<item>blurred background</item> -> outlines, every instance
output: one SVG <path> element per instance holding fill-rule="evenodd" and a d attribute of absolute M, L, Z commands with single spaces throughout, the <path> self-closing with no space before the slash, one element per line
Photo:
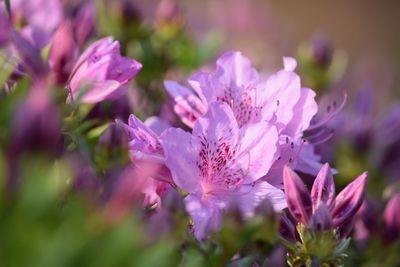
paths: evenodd
<path fill-rule="evenodd" d="M 289 56 L 294 56 L 300 44 L 310 42 L 319 37 L 326 38 L 332 47 L 345 53 L 348 65 L 345 77 L 346 81 L 346 90 L 354 91 L 368 81 L 379 93 L 379 97 L 384 98 L 380 101 L 390 101 L 389 91 L 398 95 L 399 91 L 398 86 L 400 79 L 400 37 L 396 25 L 400 25 L 400 2 L 387 0 L 379 2 L 371 0 L 339 1 L 326 1 L 308 0 L 304 1 L 252 0 L 247 1 L 233 0 L 226 0 L 218 1 L 206 0 L 204 1 L 178 1 L 183 11 L 189 32 L 193 34 L 197 39 L 202 40 L 210 31 L 214 33 L 221 43 L 221 50 L 240 50 L 250 57 L 253 62 L 260 67 L 274 69 L 281 64 L 282 55 Z M 159 1 L 151 0 L 146 2 L 146 7 L 136 2 L 150 22 L 153 16 L 152 11 Z"/>

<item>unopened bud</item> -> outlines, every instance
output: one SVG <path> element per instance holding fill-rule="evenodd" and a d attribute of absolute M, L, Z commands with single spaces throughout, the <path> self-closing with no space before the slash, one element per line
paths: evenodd
<path fill-rule="evenodd" d="M 361 206 L 364 200 L 364 196 L 366 188 L 367 182 L 367 176 L 368 176 L 367 172 L 364 172 L 351 183 L 344 188 L 339 194 L 336 198 L 335 206 L 332 211 L 332 214 L 334 227 L 338 227 L 346 221 L 347 221 L 354 216 Z"/>
<path fill-rule="evenodd" d="M 300 177 L 292 170 L 287 166 L 285 166 L 283 173 L 284 186 L 287 202 L 288 207 L 290 212 L 296 221 L 303 223 L 306 226 L 312 213 L 312 204 L 309 192 Z"/>
<path fill-rule="evenodd" d="M 389 243 L 392 242 L 400 237 L 400 193 L 397 193 L 392 196 L 387 204 L 385 209 L 384 212 L 384 216 L 383 220 L 384 224 L 384 238 L 385 242 Z"/>

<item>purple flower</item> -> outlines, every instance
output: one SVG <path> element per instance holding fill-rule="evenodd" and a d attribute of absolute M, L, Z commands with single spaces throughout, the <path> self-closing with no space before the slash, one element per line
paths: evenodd
<path fill-rule="evenodd" d="M 301 87 L 299 76 L 294 72 L 297 62 L 292 58 L 284 58 L 284 68 L 266 79 L 260 79 L 259 75 L 249 59 L 245 57 L 239 52 L 227 52 L 216 61 L 216 69 L 214 73 L 198 72 L 191 76 L 188 82 L 192 88 L 192 90 L 173 81 L 164 81 L 168 93 L 175 102 L 174 109 L 177 114 L 186 125 L 192 128 L 197 120 L 206 113 L 209 106 L 214 102 L 224 102 L 231 108 L 237 123 L 240 128 L 250 124 L 265 121 L 277 127 L 279 138 L 279 159 L 275 162 L 270 171 L 264 179 L 277 186 L 281 186 L 283 165 L 289 164 L 295 168 L 306 173 L 316 174 L 320 167 L 318 156 L 314 154 L 313 147 L 302 139 L 303 131 L 309 127 L 311 119 L 317 113 L 317 105 L 314 99 L 315 93 L 310 89 Z"/>
<path fill-rule="evenodd" d="M 232 110 L 226 103 L 214 102 L 209 107 L 207 113 L 196 121 L 192 134 L 179 129 L 172 128 L 165 131 L 161 136 L 161 142 L 164 148 L 165 158 L 165 163 L 170 170 L 175 184 L 190 194 L 185 199 L 186 209 L 193 219 L 195 236 L 199 239 L 204 238 L 208 232 L 219 228 L 223 210 L 232 204 L 238 205 L 245 216 L 251 216 L 256 206 L 265 198 L 269 198 L 276 209 L 282 209 L 285 205 L 282 191 L 259 179 L 269 170 L 274 160 L 277 149 L 278 136 L 276 127 L 266 122 L 253 123 L 240 128 Z"/>
<path fill-rule="evenodd" d="M 16 23 L 26 25 L 21 31 L 22 35 L 40 48 L 43 48 L 50 40 L 53 33 L 57 28 L 63 19 L 63 13 L 62 6 L 59 0 L 32 0 L 28 1 L 22 0 L 12 0 L 11 7 L 12 18 L 14 19 Z"/>
<path fill-rule="evenodd" d="M 77 43 L 80 48 L 82 48 L 91 35 L 93 34 L 95 25 L 95 7 L 93 2 L 89 1 L 82 5 L 77 12 L 77 13 L 72 22 L 74 26 L 74 30 Z"/>
<path fill-rule="evenodd" d="M 399 238 L 400 236 L 400 193 L 397 193 L 392 196 L 387 204 L 385 209 L 384 212 L 383 223 L 384 221 L 384 238 L 387 243 L 391 242 Z"/>
<path fill-rule="evenodd" d="M 53 37 L 51 44 L 51 48 L 49 54 L 49 63 L 50 67 L 55 75 L 56 81 L 60 84 L 65 84 L 67 81 L 73 67 L 73 65 L 78 55 L 78 48 L 74 39 L 74 36 L 72 26 L 69 21 L 66 21 L 60 25 Z"/>
<path fill-rule="evenodd" d="M 162 194 L 166 191 L 171 188 L 172 180 L 170 173 L 164 162 L 164 152 L 159 139 L 159 135 L 166 129 L 169 128 L 169 124 L 162 120 L 156 117 L 150 117 L 143 123 L 133 115 L 129 116 L 128 126 L 120 121 L 116 121 L 123 126 L 128 136 L 128 149 L 130 157 L 138 172 L 143 168 L 146 169 L 152 168 L 151 175 L 147 177 L 143 184 L 142 192 L 144 193 L 145 197 L 144 201 L 146 206 L 152 206 L 160 203 Z"/>
<path fill-rule="evenodd" d="M 78 100 L 85 103 L 96 103 L 106 99 L 114 99 L 119 97 L 125 93 L 124 85 L 138 73 L 142 66 L 140 63 L 134 60 L 120 55 L 120 46 L 118 41 L 113 41 L 112 37 L 107 37 L 97 41 L 87 48 L 84 53 L 80 56 L 73 69 L 69 81 L 70 94 L 69 99 L 74 101 Z"/>
<path fill-rule="evenodd" d="M 42 60 L 40 49 L 28 40 L 20 33 L 12 29 L 11 35 L 13 46 L 20 63 L 19 63 L 22 70 L 27 72 L 33 77 L 38 79 L 47 76 L 49 69 L 47 64 Z"/>
<path fill-rule="evenodd" d="M 361 206 L 364 200 L 364 196 L 367 180 L 367 172 L 363 173 L 356 179 L 342 190 L 335 199 L 335 190 L 332 173 L 328 164 L 325 164 L 321 169 L 315 180 L 310 194 L 299 176 L 288 167 L 285 167 L 284 174 L 284 186 L 289 210 L 295 220 L 310 228 L 317 230 L 326 230 L 334 228 L 339 228 L 339 232 L 352 227 L 354 216 Z"/>

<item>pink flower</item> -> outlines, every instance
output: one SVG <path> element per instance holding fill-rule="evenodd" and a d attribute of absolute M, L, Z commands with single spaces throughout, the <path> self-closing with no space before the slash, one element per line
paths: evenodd
<path fill-rule="evenodd" d="M 143 123 L 133 115 L 131 115 L 127 125 L 120 121 L 117 121 L 126 131 L 128 138 L 128 148 L 130 157 L 138 172 L 143 168 L 145 169 L 153 169 L 150 176 L 148 176 L 143 184 L 142 193 L 145 195 L 144 202 L 146 206 L 151 206 L 161 203 L 161 197 L 165 192 L 171 188 L 172 180 L 170 172 L 164 163 L 164 152 L 158 137 L 165 129 L 170 127 L 168 123 L 156 117 L 150 117 Z"/>
<path fill-rule="evenodd" d="M 54 35 L 51 44 L 51 48 L 49 52 L 49 65 L 55 76 L 56 81 L 60 84 L 65 84 L 72 70 L 75 61 L 78 55 L 78 47 L 75 42 L 74 37 L 72 25 L 70 21 L 64 21 L 57 30 Z"/>
<path fill-rule="evenodd" d="M 390 199 L 385 208 L 383 216 L 383 231 L 384 241 L 388 243 L 392 242 L 399 238 L 400 236 L 400 193 L 395 193 Z"/>
<path fill-rule="evenodd" d="M 26 38 L 31 41 L 32 44 L 42 49 L 50 40 L 52 35 L 63 19 L 63 11 L 61 3 L 59 0 L 32 0 L 28 1 L 22 0 L 12 0 L 11 7 L 11 13 L 15 23 L 19 24 L 24 23 L 25 27 L 21 29 L 21 34 Z"/>
<path fill-rule="evenodd" d="M 217 230 L 220 226 L 222 211 L 233 203 L 238 204 L 245 216 L 251 216 L 256 206 L 265 198 L 269 198 L 274 205 L 276 209 L 282 209 L 285 205 L 283 192 L 260 179 L 270 168 L 275 158 L 278 137 L 277 130 L 274 126 L 266 122 L 253 123 L 240 128 L 230 107 L 225 103 L 215 102 L 210 105 L 206 114 L 197 120 L 191 134 L 180 129 L 172 128 L 165 131 L 161 136 L 161 142 L 164 149 L 166 166 L 170 169 L 174 183 L 190 194 L 185 199 L 186 209 L 193 219 L 195 236 L 199 239 L 204 238 L 209 231 Z"/>
<path fill-rule="evenodd" d="M 120 46 L 118 41 L 113 41 L 112 37 L 107 37 L 97 41 L 87 48 L 84 53 L 80 56 L 73 69 L 69 79 L 69 85 L 70 93 L 69 100 L 91 103 L 96 103 L 108 99 L 113 99 L 117 98 L 125 93 L 124 85 L 138 73 L 142 66 L 140 63 L 134 60 L 120 55 Z"/>
<path fill-rule="evenodd" d="M 192 88 L 192 90 L 173 81 L 165 81 L 164 85 L 168 93 L 175 101 L 174 110 L 186 126 L 193 127 L 196 120 L 205 114 L 210 104 L 214 102 L 223 102 L 229 105 L 232 110 L 239 127 L 265 120 L 277 128 L 279 136 L 279 160 L 275 162 L 270 173 L 264 178 L 275 185 L 280 185 L 282 181 L 282 170 L 284 165 L 289 164 L 293 167 L 307 173 L 316 174 L 321 166 L 318 156 L 314 154 L 312 145 L 302 139 L 304 130 L 308 128 L 312 118 L 317 112 L 317 105 L 314 99 L 315 93 L 310 89 L 301 87 L 300 78 L 294 71 L 297 63 L 293 58 L 284 58 L 284 68 L 266 79 L 260 79 L 258 72 L 252 65 L 251 61 L 239 52 L 227 52 L 216 61 L 216 69 L 214 73 L 198 72 L 191 76 L 188 82 Z"/>

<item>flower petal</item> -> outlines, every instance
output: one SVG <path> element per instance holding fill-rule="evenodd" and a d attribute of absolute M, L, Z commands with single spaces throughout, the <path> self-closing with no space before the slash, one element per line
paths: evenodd
<path fill-rule="evenodd" d="M 323 166 L 316 177 L 311 191 L 311 196 L 313 207 L 314 213 L 320 205 L 320 204 L 324 203 L 329 208 L 334 205 L 335 195 L 335 185 L 333 180 L 333 176 L 328 163 L 323 165 Z"/>
<path fill-rule="evenodd" d="M 284 186 L 287 202 L 288 207 L 290 212 L 296 221 L 303 223 L 306 226 L 312 213 L 312 205 L 310 196 L 308 191 L 306 187 L 303 182 L 297 174 L 292 170 L 285 165 L 283 173 Z"/>
<path fill-rule="evenodd" d="M 183 123 L 192 128 L 197 119 L 205 114 L 207 108 L 194 92 L 187 88 L 173 81 L 165 80 L 164 82 L 164 86 L 169 94 L 175 102 L 174 109 L 176 113 L 181 119 Z"/>
<path fill-rule="evenodd" d="M 161 143 L 164 149 L 165 161 L 166 166 L 170 169 L 174 182 L 182 189 L 190 193 L 197 193 L 201 191 L 200 178 L 199 170 L 197 166 L 198 156 L 200 149 L 200 144 L 191 134 L 180 129 L 174 128 L 170 128 L 163 132 L 160 138 Z"/>
<path fill-rule="evenodd" d="M 366 188 L 367 182 L 367 176 L 368 176 L 367 172 L 364 172 L 351 183 L 344 188 L 339 194 L 336 198 L 334 207 L 332 211 L 333 222 L 335 227 L 339 226 L 352 217 L 358 210 L 361 206 L 364 200 L 364 196 Z"/>
<path fill-rule="evenodd" d="M 185 206 L 187 211 L 191 217 L 193 221 L 194 225 L 194 234 L 197 239 L 200 240 L 204 239 L 210 231 L 215 231 L 221 226 L 222 217 L 220 209 L 213 204 L 215 203 L 201 201 L 198 197 L 193 195 L 188 195 L 184 200 Z"/>
<path fill-rule="evenodd" d="M 259 179 L 267 173 L 275 160 L 278 144 L 278 133 L 276 127 L 266 122 L 261 122 L 259 123 L 250 124 L 241 129 L 241 133 L 240 152 L 237 158 L 241 165 L 248 170 L 247 177 L 244 183 L 251 183 Z"/>
<path fill-rule="evenodd" d="M 245 217 L 249 217 L 253 215 L 255 209 L 263 200 L 268 199 L 271 203 L 276 211 L 280 211 L 287 207 L 286 202 L 285 195 L 283 191 L 275 187 L 264 181 L 258 182 L 253 185 L 246 185 L 242 186 L 237 197 L 235 197 L 235 201 L 238 202 L 239 206 Z"/>

